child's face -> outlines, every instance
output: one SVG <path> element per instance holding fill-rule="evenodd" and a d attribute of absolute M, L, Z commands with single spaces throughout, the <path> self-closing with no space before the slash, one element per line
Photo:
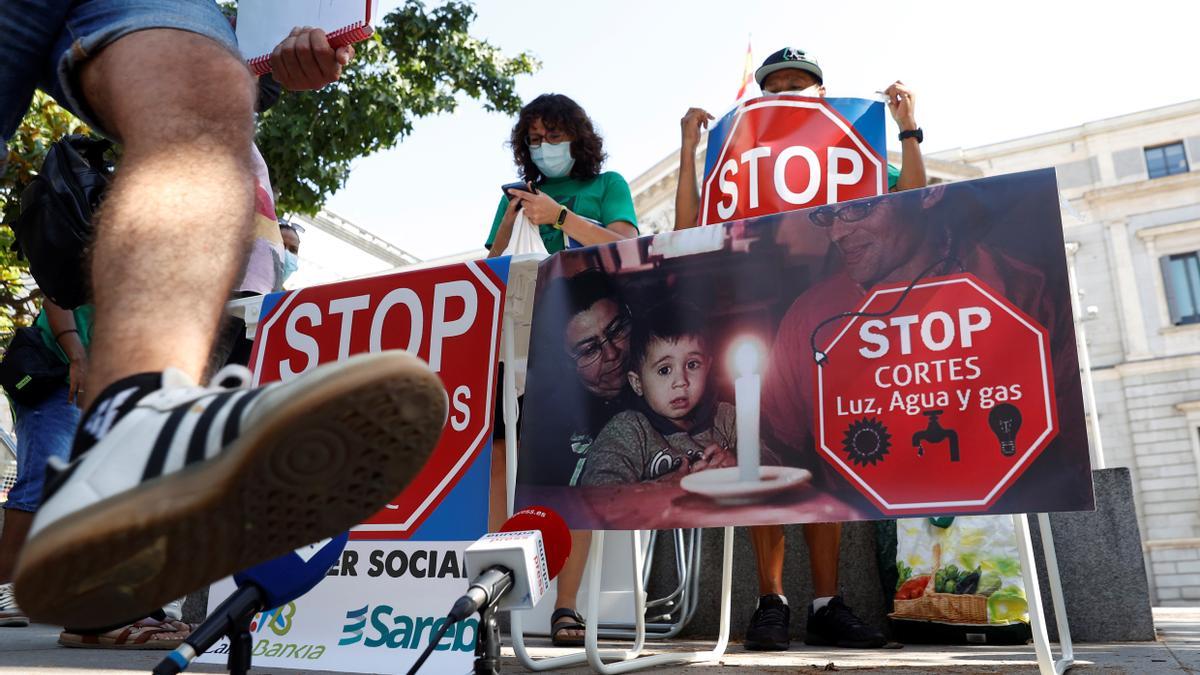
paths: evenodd
<path fill-rule="evenodd" d="M 710 363 L 710 359 L 700 340 L 692 336 L 685 336 L 674 342 L 661 339 L 651 339 L 639 371 L 628 373 L 631 386 L 637 394 L 643 398 L 654 412 L 674 421 L 684 429 L 683 421 L 699 403 L 704 394 Z"/>

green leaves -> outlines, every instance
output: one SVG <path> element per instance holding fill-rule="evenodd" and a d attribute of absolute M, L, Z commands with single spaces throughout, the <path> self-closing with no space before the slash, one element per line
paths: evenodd
<path fill-rule="evenodd" d="M 356 55 L 339 82 L 316 92 L 285 92 L 277 105 L 261 116 L 257 141 L 270 169 L 278 197 L 277 208 L 281 212 L 316 213 L 329 195 L 344 186 L 354 160 L 397 145 L 411 130 L 415 119 L 456 110 L 459 92 L 480 101 L 486 109 L 515 115 L 523 104 L 515 90 L 515 77 L 534 72 L 541 65 L 526 52 L 508 58 L 495 46 L 471 36 L 468 31 L 476 13 L 469 2 L 452 1 L 428 11 L 420 0 L 411 0 L 385 17 L 373 38 L 355 45 Z"/>
<path fill-rule="evenodd" d="M 911 578 L 912 578 L 912 568 L 902 561 L 897 562 L 898 578 L 896 585 L 896 589 L 899 590 L 901 586 Z"/>
<path fill-rule="evenodd" d="M 35 296 L 26 288 L 23 278 L 27 278 L 27 263 L 10 250 L 14 235 L 9 225 L 19 214 L 19 197 L 24 188 L 36 174 L 50 146 L 65 135 L 73 133 L 89 133 L 84 123 L 59 106 L 46 94 L 37 92 L 15 135 L 8 143 L 7 163 L 0 177 L 0 211 L 4 225 L 0 229 L 0 340 L 5 342 L 16 326 L 30 325 L 38 309 Z"/>

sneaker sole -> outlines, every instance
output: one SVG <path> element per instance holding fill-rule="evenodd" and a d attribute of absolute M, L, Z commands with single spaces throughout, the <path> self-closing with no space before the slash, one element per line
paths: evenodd
<path fill-rule="evenodd" d="M 9 627 L 27 627 L 30 623 L 28 619 L 29 618 L 13 617 L 0 619 L 0 628 Z"/>
<path fill-rule="evenodd" d="M 14 583 L 23 612 L 41 622 L 69 626 L 103 626 L 140 618 L 169 602 L 214 581 L 344 531 L 366 519 L 398 495 L 423 466 L 437 442 L 446 418 L 446 396 L 440 380 L 422 361 L 397 351 L 356 358 L 321 383 L 288 399 L 216 457 L 110 497 L 47 527 L 25 545 Z"/>

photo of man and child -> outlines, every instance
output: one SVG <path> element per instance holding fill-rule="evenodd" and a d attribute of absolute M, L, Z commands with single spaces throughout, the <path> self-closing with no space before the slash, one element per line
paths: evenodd
<path fill-rule="evenodd" d="M 843 470 L 855 451 L 853 445 L 823 451 L 817 437 L 819 352 L 858 312 L 874 288 L 911 287 L 923 279 L 969 275 L 1040 326 L 1048 336 L 1052 386 L 1047 386 L 1058 426 L 985 510 L 962 508 L 963 513 L 1045 512 L 1091 508 L 1092 500 L 1087 440 L 1056 185 L 1052 172 L 1033 172 L 930 187 L 823 207 L 562 252 L 542 263 L 535 297 L 527 383 L 521 411 L 516 507 L 538 504 L 558 510 L 574 529 L 639 529 L 875 519 L 889 514 Z M 694 489 L 688 476 L 736 476 L 735 466 L 755 458 L 762 467 L 793 467 L 801 478 L 773 490 L 750 491 L 742 499 L 721 499 Z M 923 481 L 955 481 L 947 452 L 926 452 L 914 436 L 915 452 L 899 457 L 908 438 L 892 438 L 892 454 L 870 470 L 921 472 Z M 761 345 L 752 395 L 746 395 L 733 353 L 746 344 Z M 931 411 L 908 407 L 870 416 L 876 426 L 925 423 Z M 740 462 L 738 426 L 746 420 L 759 421 L 758 448 L 743 447 Z M 962 447 L 964 470 L 986 448 Z M 1014 344 L 1011 359 L 1037 358 Z M 945 411 L 948 427 L 955 419 L 953 410 Z"/>

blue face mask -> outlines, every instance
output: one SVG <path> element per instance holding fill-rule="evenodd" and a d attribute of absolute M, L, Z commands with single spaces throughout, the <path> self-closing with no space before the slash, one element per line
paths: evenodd
<path fill-rule="evenodd" d="M 544 142 L 539 146 L 531 148 L 531 159 L 542 174 L 548 178 L 560 178 L 568 175 L 573 167 L 575 161 L 570 152 L 571 141 L 565 141 L 558 143 L 550 143 Z"/>
<path fill-rule="evenodd" d="M 285 251 L 283 266 L 283 281 L 286 281 L 289 276 L 298 270 L 298 256 L 294 253 L 290 251 Z"/>

